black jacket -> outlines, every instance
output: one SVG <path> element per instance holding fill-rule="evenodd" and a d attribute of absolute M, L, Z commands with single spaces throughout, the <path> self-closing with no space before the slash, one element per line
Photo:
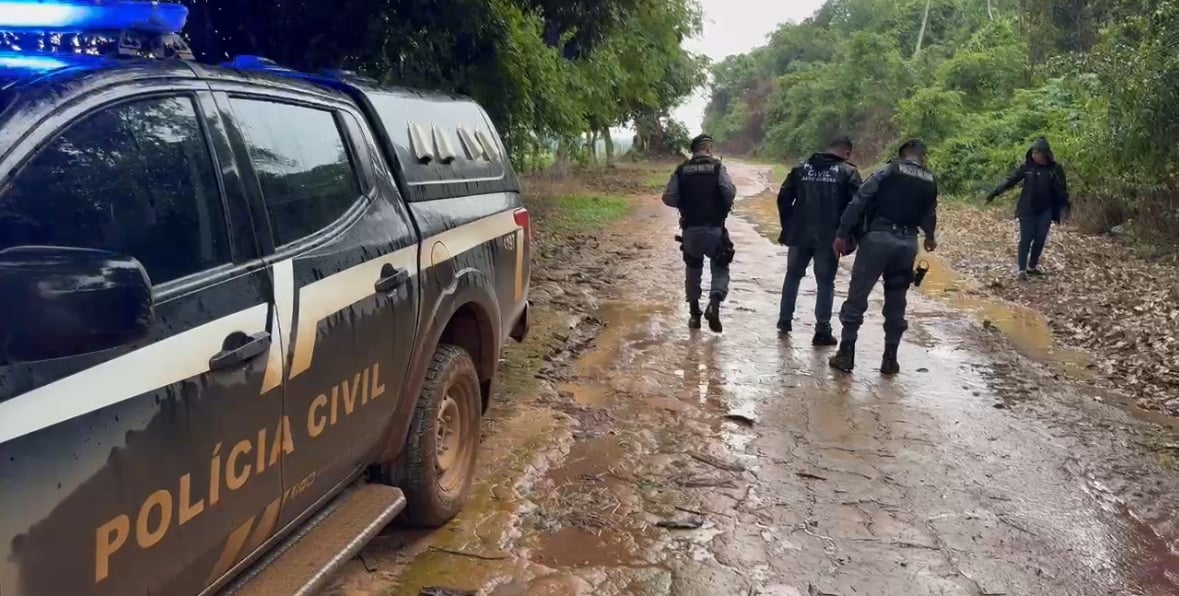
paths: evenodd
<path fill-rule="evenodd" d="M 988 202 L 1022 183 L 1022 190 L 1016 209 L 1016 217 L 1032 217 L 1051 210 L 1053 220 L 1059 223 L 1064 212 L 1071 207 L 1065 172 L 1055 160 L 1048 142 L 1044 137 L 1036 140 L 1026 154 L 1025 162 L 1017 168 L 1005 182 L 989 194 L 987 198 Z M 1041 151 L 1049 157 L 1049 164 L 1042 166 L 1036 163 L 1032 158 L 1032 153 L 1037 150 Z"/>
<path fill-rule="evenodd" d="M 841 157 L 830 153 L 816 153 L 805 162 L 792 169 L 782 185 L 777 198 L 780 222 L 782 227 L 779 243 L 789 246 L 830 247 L 834 240 L 841 216 L 862 183 L 861 177 L 856 167 Z"/>

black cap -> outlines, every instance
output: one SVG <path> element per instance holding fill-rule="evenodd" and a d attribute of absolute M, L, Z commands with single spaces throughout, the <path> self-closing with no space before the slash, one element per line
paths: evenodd
<path fill-rule="evenodd" d="M 927 150 L 925 143 L 919 139 L 914 138 L 906 141 L 901 145 L 898 151 L 898 156 L 903 156 L 907 153 L 915 153 L 924 156 Z"/>
<path fill-rule="evenodd" d="M 714 143 L 714 138 L 707 134 L 701 134 L 691 140 L 690 147 L 691 151 L 695 152 L 701 144 L 708 143 Z"/>

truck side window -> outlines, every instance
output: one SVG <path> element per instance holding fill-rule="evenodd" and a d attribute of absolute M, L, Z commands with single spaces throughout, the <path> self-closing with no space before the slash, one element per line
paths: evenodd
<path fill-rule="evenodd" d="M 102 249 L 136 257 L 142 263 L 155 285 L 230 262 L 229 243 L 221 198 L 213 161 L 191 97 L 158 97 L 114 105 L 91 114 L 68 127 L 20 169 L 0 196 L 0 249 L 26 245 L 46 245 Z"/>
<path fill-rule="evenodd" d="M 236 98 L 232 100 L 233 112 L 247 144 L 269 214 L 276 244 L 285 245 L 315 233 L 338 219 L 361 195 L 356 174 L 343 136 L 333 113 L 329 111 L 269 101 Z"/>

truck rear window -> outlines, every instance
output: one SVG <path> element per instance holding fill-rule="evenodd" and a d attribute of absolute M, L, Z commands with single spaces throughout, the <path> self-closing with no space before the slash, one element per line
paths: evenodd
<path fill-rule="evenodd" d="M 275 102 L 246 99 L 232 99 L 232 104 L 236 120 L 245 138 L 269 213 L 276 245 L 285 245 L 308 236 L 330 225 L 346 212 L 361 196 L 357 176 L 346 144 L 333 113 L 329 111 Z"/>
<path fill-rule="evenodd" d="M 369 97 L 386 133 L 393 143 L 409 185 L 416 188 L 411 194 L 411 200 L 426 200 L 474 194 L 515 191 L 517 185 L 493 130 L 481 108 L 474 102 L 455 99 L 422 98 L 408 93 L 368 92 Z"/>

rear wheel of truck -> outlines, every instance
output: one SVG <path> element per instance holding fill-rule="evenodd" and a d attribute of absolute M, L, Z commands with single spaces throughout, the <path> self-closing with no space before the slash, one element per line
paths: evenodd
<path fill-rule="evenodd" d="M 473 362 L 466 351 L 456 346 L 441 343 L 437 348 L 427 371 L 424 385 L 414 413 L 404 455 L 401 487 L 408 501 L 402 520 L 410 526 L 435 527 L 443 525 L 459 513 L 466 501 L 471 488 L 480 441 L 482 402 L 479 379 Z"/>

